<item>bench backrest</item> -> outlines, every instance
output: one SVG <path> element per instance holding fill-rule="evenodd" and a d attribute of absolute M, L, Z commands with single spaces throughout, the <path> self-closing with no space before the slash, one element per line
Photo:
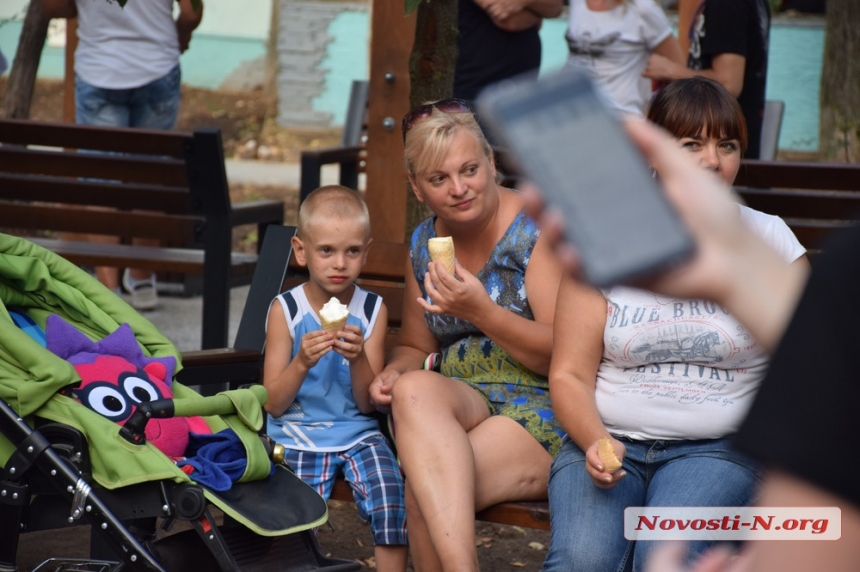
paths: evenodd
<path fill-rule="evenodd" d="M 757 210 L 781 217 L 794 232 L 802 244 L 813 254 L 821 250 L 834 233 L 847 226 L 855 224 L 860 220 L 860 165 L 744 160 L 742 164 L 734 187 L 747 205 Z"/>
<path fill-rule="evenodd" d="M 219 130 L 202 129 L 192 134 L 149 130 L 110 128 L 19 120 L 0 120 L 0 226 L 9 229 L 89 233 L 98 228 L 101 233 L 131 238 L 157 238 L 169 243 L 188 244 L 201 236 L 203 218 L 216 222 L 229 219 L 231 207 Z M 119 211 L 93 209 L 89 207 L 108 207 Z M 133 212 L 141 208 L 154 213 Z M 56 209 L 57 202 L 68 206 Z"/>

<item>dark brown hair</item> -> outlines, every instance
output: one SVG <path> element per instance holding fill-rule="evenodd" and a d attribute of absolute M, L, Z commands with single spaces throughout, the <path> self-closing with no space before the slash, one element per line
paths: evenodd
<path fill-rule="evenodd" d="M 735 98 L 719 82 L 700 76 L 690 78 L 675 80 L 657 92 L 651 103 L 647 118 L 654 123 L 661 126 L 676 138 L 695 137 L 699 135 L 704 124 L 709 136 L 725 139 L 738 139 L 743 154 L 746 150 L 748 142 L 747 129 L 742 109 Z"/>

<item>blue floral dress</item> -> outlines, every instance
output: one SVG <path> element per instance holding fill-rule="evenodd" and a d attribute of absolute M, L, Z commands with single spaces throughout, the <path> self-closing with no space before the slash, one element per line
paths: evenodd
<path fill-rule="evenodd" d="M 558 451 L 564 432 L 553 414 L 549 398 L 547 378 L 534 372 L 518 362 L 470 322 L 447 315 L 438 315 L 425 312 L 425 322 L 441 345 L 440 374 L 462 380 L 480 392 L 487 401 L 492 415 L 503 415 L 516 421 L 528 431 L 554 456 Z M 517 216 L 493 250 L 487 264 L 475 275 L 484 285 L 489 296 L 497 304 L 528 319 L 534 319 L 526 294 L 524 275 L 540 232 L 534 221 L 521 212 Z M 416 279 L 424 297 L 429 300 L 423 282 L 430 259 L 427 243 L 429 238 L 436 237 L 434 216 L 420 223 L 412 234 L 410 253 Z"/>

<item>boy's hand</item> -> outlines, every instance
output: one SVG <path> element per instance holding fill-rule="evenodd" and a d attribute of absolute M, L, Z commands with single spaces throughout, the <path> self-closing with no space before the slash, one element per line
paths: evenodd
<path fill-rule="evenodd" d="M 333 346 L 334 351 L 344 356 L 349 362 L 353 362 L 363 353 L 364 339 L 363 335 L 359 326 L 353 325 L 346 325 L 343 330 L 337 331 L 338 337 Z"/>
<path fill-rule="evenodd" d="M 333 336 L 324 330 L 320 330 L 311 332 L 302 337 L 301 345 L 298 353 L 295 359 L 300 360 L 303 365 L 309 369 L 318 363 L 321 358 L 330 351 L 335 342 Z"/>

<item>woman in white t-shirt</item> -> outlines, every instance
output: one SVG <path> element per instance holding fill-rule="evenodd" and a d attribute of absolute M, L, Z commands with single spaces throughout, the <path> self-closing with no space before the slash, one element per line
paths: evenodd
<path fill-rule="evenodd" d="M 686 61 L 665 14 L 655 0 L 571 0 L 569 8 L 569 25 L 566 36 L 570 52 L 567 65 L 588 69 L 613 107 L 624 113 L 644 116 L 652 90 L 652 81 L 641 76 L 651 53 L 657 53 L 680 65 L 686 65 Z"/>
<path fill-rule="evenodd" d="M 625 539 L 624 510 L 628 507 L 657 506 L 746 506 L 754 500 L 759 478 L 757 466 L 731 448 L 730 439 L 744 417 L 766 369 L 769 357 L 743 326 L 721 306 L 707 300 L 674 298 L 622 285 L 600 292 L 567 278 L 559 290 L 549 388 L 554 411 L 568 434 L 552 467 L 549 484 L 551 544 L 543 570 L 587 570 L 596 572 L 621 570 L 632 561 L 633 570 L 639 570 L 654 543 Z M 655 96 L 648 118 L 667 129 L 706 168 L 731 185 L 736 175 L 747 139 L 743 114 L 735 98 L 716 82 L 698 77 L 671 83 Z M 804 249 L 782 219 L 738 205 L 738 216 L 787 260 L 807 266 Z M 607 438 L 623 467 L 610 473 L 598 454 L 598 440 Z M 693 542 L 690 557 L 702 553 L 711 543 Z"/>

